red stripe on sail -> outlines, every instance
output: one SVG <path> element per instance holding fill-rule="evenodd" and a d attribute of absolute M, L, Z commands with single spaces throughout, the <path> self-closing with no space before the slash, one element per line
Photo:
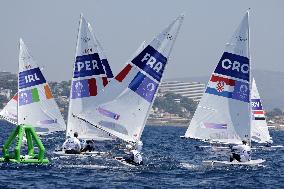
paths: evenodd
<path fill-rule="evenodd" d="M 117 81 L 122 82 L 126 76 L 127 76 L 130 71 L 132 67 L 129 63 L 115 78 Z"/>
<path fill-rule="evenodd" d="M 14 100 L 18 101 L 18 93 L 16 93 L 13 97 Z"/>
<path fill-rule="evenodd" d="M 96 79 L 94 78 L 90 79 L 88 81 L 89 88 L 89 92 L 90 96 L 96 96 L 97 94 L 97 88 Z"/>
<path fill-rule="evenodd" d="M 213 82 L 221 82 L 222 81 L 226 83 L 226 85 L 235 86 L 235 80 L 222 77 L 216 75 L 212 75 L 210 81 Z"/>
<path fill-rule="evenodd" d="M 102 77 L 103 84 L 104 88 L 108 83 L 108 78 L 106 77 Z"/>
<path fill-rule="evenodd" d="M 254 114 L 264 114 L 264 111 L 262 110 L 256 110 L 258 111 L 253 111 Z"/>

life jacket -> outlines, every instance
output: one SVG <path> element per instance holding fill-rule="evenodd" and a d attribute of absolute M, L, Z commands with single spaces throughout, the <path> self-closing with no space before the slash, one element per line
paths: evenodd
<path fill-rule="evenodd" d="M 72 138 L 68 138 L 64 143 L 62 147 L 64 150 L 73 150 L 80 151 L 81 149 L 81 145 L 79 140 L 75 137 L 70 137 Z"/>
<path fill-rule="evenodd" d="M 133 161 L 138 164 L 141 164 L 143 160 L 142 157 L 141 153 L 137 150 L 131 150 L 131 154 L 132 153 L 134 158 Z"/>
<path fill-rule="evenodd" d="M 251 150 L 250 146 L 246 145 L 237 145 L 239 146 L 235 146 L 234 145 L 233 150 L 237 150 L 233 153 L 239 154 L 240 156 L 241 162 L 250 161 L 251 159 Z"/>

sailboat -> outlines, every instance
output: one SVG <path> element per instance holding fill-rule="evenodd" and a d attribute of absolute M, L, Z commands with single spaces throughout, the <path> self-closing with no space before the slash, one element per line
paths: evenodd
<path fill-rule="evenodd" d="M 282 145 L 271 145 L 273 141 L 268 129 L 268 126 L 266 120 L 265 113 L 260 96 L 257 87 L 254 77 L 252 81 L 251 101 L 251 127 L 252 131 L 251 135 L 252 135 L 251 139 L 252 141 L 257 143 L 264 144 L 270 143 L 270 145 L 260 146 L 255 147 L 258 148 L 263 148 L 267 147 L 272 148 L 281 148 L 284 146 Z"/>
<path fill-rule="evenodd" d="M 252 82 L 251 101 L 251 112 L 252 114 L 251 118 L 252 118 L 251 124 L 252 134 L 252 138 L 251 136 L 252 141 L 259 143 L 264 143 L 268 142 L 272 138 L 269 133 L 264 111 L 263 107 L 258 90 L 256 84 L 254 77 Z"/>
<path fill-rule="evenodd" d="M 127 62 L 126 66 L 115 77 L 107 86 L 104 90 L 98 94 L 98 99 L 106 99 L 104 103 L 94 104 L 89 104 L 84 111 L 74 115 L 78 119 L 87 123 L 127 143 L 134 144 L 140 140 L 148 115 L 153 103 L 165 69 L 174 44 L 184 18 L 182 14 L 176 19 L 158 35 L 144 48 L 133 58 Z"/>
<path fill-rule="evenodd" d="M 79 120 L 73 117 L 73 114 L 76 114 L 84 110 L 86 105 L 91 104 L 97 100 L 97 96 L 99 91 L 103 89 L 108 83 L 113 76 L 111 69 L 105 56 L 101 45 L 97 39 L 90 24 L 86 20 L 81 13 L 78 36 L 77 37 L 77 42 L 75 58 L 75 63 L 73 69 L 73 75 L 70 94 L 70 98 L 67 127 L 66 133 L 66 137 L 72 136 L 76 131 L 79 135 L 79 138 L 86 140 L 108 140 L 113 139 L 103 132 L 93 127 L 89 124 L 85 122 Z"/>
<path fill-rule="evenodd" d="M 46 134 L 51 133 L 57 131 L 61 131 L 65 130 L 66 126 L 64 120 L 54 99 L 48 84 L 45 79 L 39 67 L 36 63 L 33 58 L 28 51 L 28 50 L 22 39 L 20 39 L 19 68 L 19 76 L 18 93 L 10 100 L 5 108 L 1 112 L 1 116 L 11 123 L 19 125 L 26 124 L 33 125 L 39 134 Z"/>
<path fill-rule="evenodd" d="M 18 93 L 16 93 L 12 98 L 1 111 L 0 114 L 0 119 L 3 119 L 15 125 L 17 125 L 18 121 L 17 109 Z"/>
<path fill-rule="evenodd" d="M 202 98 L 201 99 L 188 128 L 185 134 L 185 137 L 207 141 L 212 143 L 241 144 L 242 140 L 251 141 L 251 128 L 250 95 L 250 63 L 249 40 L 249 11 L 247 11 L 236 31 L 234 33 L 230 41 L 226 44 L 224 52 L 213 73 L 212 74 Z M 262 160 L 255 162 L 253 160 L 249 163 L 257 163 L 262 162 Z"/>

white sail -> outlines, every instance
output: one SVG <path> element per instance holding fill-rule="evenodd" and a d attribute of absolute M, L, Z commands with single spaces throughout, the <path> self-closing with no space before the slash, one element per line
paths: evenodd
<path fill-rule="evenodd" d="M 106 77 L 107 75 L 108 80 L 112 79 L 114 77 L 110 66 L 109 64 L 103 48 L 101 44 L 97 38 L 94 31 L 93 30 L 90 23 L 88 23 L 88 27 L 91 33 L 93 40 L 97 43 L 98 47 L 98 52 L 103 66 L 105 71 Z"/>
<path fill-rule="evenodd" d="M 57 131 L 62 131 L 66 129 L 66 126 L 62 116 L 56 103 L 53 97 L 50 89 L 40 69 L 33 59 L 23 41 L 20 39 L 19 67 L 18 97 L 18 124 L 27 124 L 31 125 L 35 127 L 37 132 L 43 134 L 49 133 Z"/>
<path fill-rule="evenodd" d="M 249 33 L 249 24 L 248 22 L 249 16 L 247 12 L 228 44 L 226 44 L 225 51 L 210 78 L 206 90 L 201 99 L 189 126 L 185 134 L 185 137 L 218 142 L 227 143 L 240 143 L 244 139 L 250 139 L 250 110 L 249 106 L 250 98 L 250 76 Z"/>
<path fill-rule="evenodd" d="M 251 128 L 252 132 L 251 135 L 252 135 L 251 139 L 256 142 L 261 143 L 265 143 L 271 139 L 268 129 L 267 123 L 265 118 L 265 114 L 262 103 L 260 97 L 254 78 L 253 78 L 252 82 L 251 99 L 251 108 L 252 114 L 251 119 Z"/>
<path fill-rule="evenodd" d="M 161 81 L 166 64 L 183 20 L 183 16 L 182 15 L 175 20 L 146 46 L 138 55 L 131 59 L 121 72 L 116 76 L 98 96 L 105 99 L 105 103 L 101 103 L 96 105 L 92 104 L 84 111 L 75 116 L 82 120 L 88 122 L 106 132 L 128 142 L 135 142 L 139 140 L 143 131 L 148 114 L 154 100 L 159 85 Z"/>
<path fill-rule="evenodd" d="M 67 129 L 66 136 L 73 136 L 73 132 L 78 132 L 80 138 L 85 139 L 106 140 L 111 138 L 105 133 L 100 130 L 95 128 L 87 123 L 79 120 L 73 117 L 73 115 L 78 113 L 84 111 L 87 105 L 92 104 L 98 100 L 97 98 L 98 92 L 102 90 L 108 83 L 108 77 L 107 79 L 105 68 L 109 66 L 101 46 L 95 36 L 90 25 L 86 21 L 82 15 L 81 15 L 78 35 L 77 39 L 77 43 L 75 59 L 75 63 L 73 69 L 73 75 L 70 94 L 70 99 L 68 117 Z M 102 57 L 107 64 L 102 65 Z M 110 68 L 107 70 L 111 72 Z"/>
<path fill-rule="evenodd" d="M 18 122 L 17 109 L 18 105 L 17 107 L 18 101 L 17 103 L 18 99 L 18 93 L 16 93 L 13 97 L 6 105 L 1 111 L 0 114 L 0 118 L 3 119 L 4 119 L 13 124 L 17 124 Z"/>

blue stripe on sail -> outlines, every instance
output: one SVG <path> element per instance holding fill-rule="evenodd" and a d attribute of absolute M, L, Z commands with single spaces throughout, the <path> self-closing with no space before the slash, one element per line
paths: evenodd
<path fill-rule="evenodd" d="M 251 104 L 252 110 L 263 110 L 263 109 L 260 99 L 251 99 Z"/>
<path fill-rule="evenodd" d="M 139 95 L 146 100 L 151 103 L 153 100 L 154 96 L 156 93 L 158 86 L 158 84 L 154 81 L 143 74 L 144 73 L 139 72 L 131 82 L 129 85 L 129 87 L 132 91 L 136 92 Z"/>
<path fill-rule="evenodd" d="M 229 52 L 224 52 L 214 72 L 215 73 L 221 74 L 224 75 L 249 81 L 249 59 L 246 57 L 240 56 L 235 54 L 227 53 Z"/>
<path fill-rule="evenodd" d="M 204 92 L 207 93 L 211 94 L 225 97 L 230 98 L 232 98 L 232 93 L 227 91 L 218 92 L 215 88 L 214 88 L 207 87 L 206 91 Z"/>
<path fill-rule="evenodd" d="M 107 59 L 102 59 L 101 61 L 107 76 L 107 78 L 113 78 L 114 77 L 111 69 Z"/>
<path fill-rule="evenodd" d="M 152 47 L 149 44 L 141 53 L 132 60 L 132 63 L 136 65 L 141 69 L 150 75 L 155 79 L 158 81 L 160 81 L 163 73 L 164 71 L 165 66 L 167 62 L 167 58 L 165 57 L 160 53 Z"/>
<path fill-rule="evenodd" d="M 217 88 L 213 88 L 207 87 L 207 88 L 205 92 L 206 93 L 215 95 L 224 97 L 233 99 L 238 100 L 245 102 L 249 102 L 249 87 L 248 83 L 237 81 L 235 81 L 234 91 L 232 92 L 224 91 L 220 92 L 215 89 Z"/>
<path fill-rule="evenodd" d="M 33 86 L 39 85 L 45 83 L 46 83 L 46 81 L 40 69 L 38 67 L 36 68 L 24 71 L 19 73 L 19 88 L 21 89 Z"/>
<path fill-rule="evenodd" d="M 136 91 L 139 86 L 142 82 L 146 76 L 140 72 L 138 72 L 138 73 L 134 78 L 129 85 L 130 86 L 128 87 L 134 91 Z"/>
<path fill-rule="evenodd" d="M 90 96 L 89 93 L 89 89 L 88 80 L 81 80 L 77 81 L 73 81 L 72 83 L 71 94 L 71 99 L 81 98 L 85 97 L 89 97 Z"/>
<path fill-rule="evenodd" d="M 244 82 L 238 81 L 237 82 L 236 80 L 234 89 L 233 93 L 232 98 L 238 100 L 245 102 L 249 102 L 249 92 L 250 94 L 249 84 Z"/>
<path fill-rule="evenodd" d="M 76 57 L 76 61 L 74 67 L 73 79 L 74 78 L 89 76 L 105 74 L 104 67 L 103 69 L 102 63 L 99 57 L 98 53 L 93 53 L 95 54 L 90 54 Z"/>

